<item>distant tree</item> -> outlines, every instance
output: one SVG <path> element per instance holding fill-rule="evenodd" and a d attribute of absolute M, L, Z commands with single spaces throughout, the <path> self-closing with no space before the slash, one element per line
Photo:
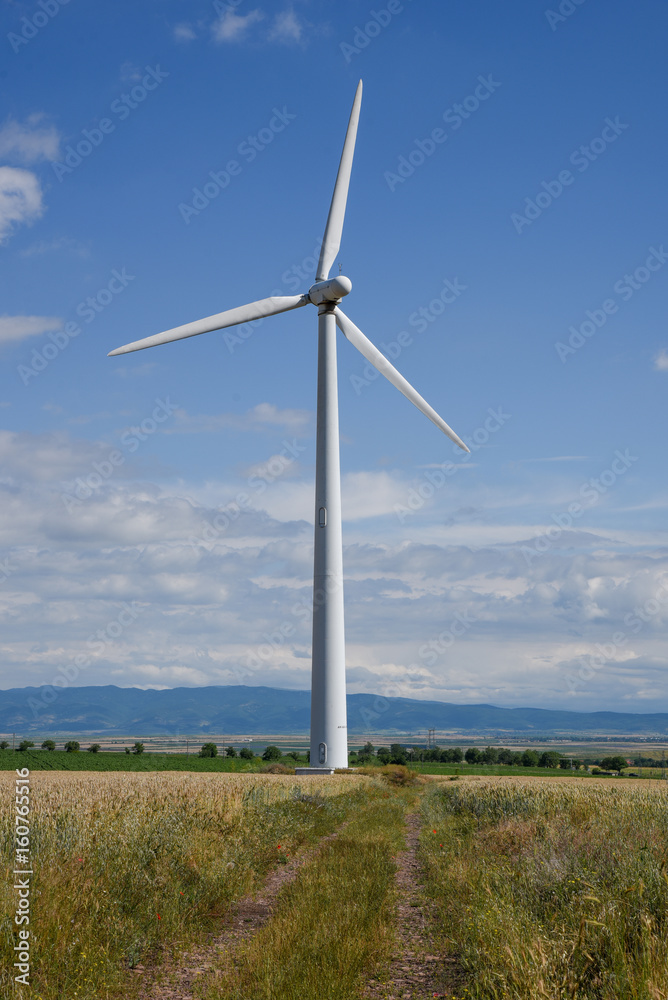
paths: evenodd
<path fill-rule="evenodd" d="M 404 747 L 399 744 L 391 744 L 390 749 L 390 763 L 394 764 L 405 765 L 408 759 L 408 755 Z"/>
<path fill-rule="evenodd" d="M 123 751 L 127 754 L 129 754 L 131 753 L 131 749 L 129 747 L 125 747 L 125 751 Z"/>
<path fill-rule="evenodd" d="M 18 750 L 21 751 L 25 751 L 30 748 L 35 746 L 35 742 L 28 740 L 22 740 L 19 745 Z"/>
<path fill-rule="evenodd" d="M 555 751 L 545 751 L 540 756 L 538 766 L 544 768 L 556 768 L 559 766 L 560 758 L 560 754 Z"/>
<path fill-rule="evenodd" d="M 512 751 L 506 748 L 499 748 L 497 753 L 497 757 L 498 763 L 503 764 L 510 765 L 513 763 L 513 759 L 514 755 Z"/>
<path fill-rule="evenodd" d="M 455 763 L 461 763 L 464 759 L 464 754 L 460 747 L 456 747 L 451 750 L 452 756 L 452 761 Z"/>
<path fill-rule="evenodd" d="M 231 745 L 226 748 L 225 752 L 226 756 L 232 758 L 236 758 L 237 756 L 237 752 L 233 745 L 232 747 Z"/>
<path fill-rule="evenodd" d="M 101 746 L 99 743 L 94 743 L 89 748 L 88 746 L 87 751 L 93 753 L 97 753 L 101 750 Z"/>
<path fill-rule="evenodd" d="M 41 745 L 41 748 L 50 751 L 55 751 L 56 745 L 54 741 L 50 739 L 45 739 Z"/>
<path fill-rule="evenodd" d="M 465 753 L 464 757 L 467 763 L 472 764 L 476 764 L 480 763 L 482 756 L 481 752 L 478 748 L 474 747 L 469 747 Z"/>
<path fill-rule="evenodd" d="M 248 747 L 244 746 L 241 749 L 239 754 L 240 758 L 247 759 L 253 759 L 255 755 L 252 750 Z"/>
<path fill-rule="evenodd" d="M 268 745 L 262 755 L 262 757 L 265 761 L 280 760 L 283 755 L 279 747 L 274 745 Z"/>
<path fill-rule="evenodd" d="M 132 749 L 132 753 L 137 755 L 141 754 L 145 752 L 145 745 L 141 742 L 134 742 Z"/>
<path fill-rule="evenodd" d="M 370 755 L 374 753 L 374 747 L 372 743 L 368 742 L 363 747 L 361 752 L 367 755 Z"/>
<path fill-rule="evenodd" d="M 78 752 L 80 749 L 80 744 L 77 740 L 72 740 L 65 743 L 64 748 L 66 752 L 71 753 Z"/>
<path fill-rule="evenodd" d="M 203 744 L 198 754 L 199 757 L 207 757 L 212 758 L 218 756 L 218 749 L 216 744 L 211 742 Z"/>
<path fill-rule="evenodd" d="M 498 759 L 498 751 L 495 747 L 488 746 L 482 753 L 482 762 L 485 764 L 493 764 L 497 763 Z"/>
<path fill-rule="evenodd" d="M 9 744 L 7 740 L 3 740 L 1 741 L 0 742 L 0 749 L 5 749 L 9 747 Z"/>
<path fill-rule="evenodd" d="M 536 751 L 527 749 L 521 754 L 521 764 L 525 767 L 537 767 L 539 764 L 539 755 Z"/>
<path fill-rule="evenodd" d="M 286 754 L 286 756 L 292 759 L 297 762 L 300 758 L 300 754 L 299 753 L 295 751 L 291 751 Z"/>
<path fill-rule="evenodd" d="M 391 755 L 390 751 L 388 747 L 379 747 L 376 753 L 377 760 L 384 765 L 389 764 L 391 759 Z"/>
<path fill-rule="evenodd" d="M 610 771 L 620 772 L 629 765 L 626 758 L 620 755 L 618 756 L 614 756 L 606 757 L 601 760 L 600 765 L 603 770 Z"/>

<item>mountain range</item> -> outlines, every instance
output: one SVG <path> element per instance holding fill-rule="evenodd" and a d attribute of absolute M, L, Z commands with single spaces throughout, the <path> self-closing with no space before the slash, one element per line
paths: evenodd
<path fill-rule="evenodd" d="M 0 692 L 0 733 L 28 734 L 89 733 L 114 735 L 285 734 L 309 733 L 310 693 L 306 691 L 244 686 L 219 686 L 149 690 L 108 685 L 64 688 L 42 687 L 15 688 Z M 368 694 L 348 695 L 348 725 L 350 734 L 380 733 L 417 735 L 432 727 L 440 733 L 506 735 L 663 735 L 668 734 L 668 713 L 643 714 L 608 712 L 589 713 L 533 708 L 506 708 L 483 704 L 465 705 Z"/>

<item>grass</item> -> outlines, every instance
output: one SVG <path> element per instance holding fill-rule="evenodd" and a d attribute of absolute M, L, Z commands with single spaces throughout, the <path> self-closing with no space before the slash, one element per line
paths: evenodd
<path fill-rule="evenodd" d="M 416 796 L 411 791 L 389 792 L 385 784 L 376 783 L 366 789 L 366 800 L 354 818 L 335 840 L 323 845 L 314 859 L 283 894 L 276 914 L 233 961 L 229 960 L 198 993 L 207 1000 L 318 1000 L 352 1000 L 361 996 L 363 986 L 375 969 L 387 962 L 395 944 L 393 918 L 395 898 L 393 854 L 403 846 L 404 813 Z"/>
<path fill-rule="evenodd" d="M 490 778 L 440 784 L 425 797 L 422 848 L 431 893 L 438 908 L 445 946 L 459 955 L 471 979 L 470 996 L 485 1000 L 560 1000 L 565 997 L 574 1000 L 663 1000 L 668 994 L 668 792 L 663 784 L 562 781 L 517 778 L 500 781 Z"/>
<path fill-rule="evenodd" d="M 277 776 L 190 774 L 82 774 L 41 772 L 31 776 L 31 859 L 33 868 L 31 928 L 35 947 L 31 971 L 32 994 L 42 1000 L 98 1000 L 128 996 L 129 969 L 164 944 L 182 945 L 216 925 L 206 914 L 221 912 L 236 898 L 261 886 L 269 870 L 301 845 L 311 843 L 346 819 L 364 799 L 365 778 L 342 777 L 328 780 Z M 6 808 L 0 832 L 0 851 L 6 870 L 0 893 L 0 993 L 6 999 L 27 995 L 24 987 L 13 983 L 13 917 L 17 902 L 13 887 L 13 814 Z M 7 803 L 14 798 L 14 775 L 3 774 L 0 781 Z"/>

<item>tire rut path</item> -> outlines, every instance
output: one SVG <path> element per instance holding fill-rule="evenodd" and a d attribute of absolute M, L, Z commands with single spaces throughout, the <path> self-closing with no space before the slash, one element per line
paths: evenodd
<path fill-rule="evenodd" d="M 423 870 L 417 855 L 421 819 L 417 813 L 407 815 L 406 849 L 396 855 L 396 884 L 398 897 L 397 922 L 399 945 L 398 953 L 381 976 L 368 982 L 363 994 L 365 1000 L 421 1000 L 425 998 L 458 996 L 468 980 L 456 957 L 434 953 L 433 933 L 430 928 L 434 926 L 435 914 L 433 905 L 425 895 L 422 882 Z"/>
<path fill-rule="evenodd" d="M 350 821 L 346 821 L 331 834 L 322 837 L 315 845 L 300 852 L 271 873 L 259 891 L 241 898 L 232 904 L 226 914 L 220 914 L 226 922 L 221 931 L 209 933 L 203 946 L 184 951 L 175 959 L 168 958 L 156 964 L 136 966 L 133 972 L 144 977 L 137 995 L 138 1000 L 194 1000 L 193 987 L 223 962 L 233 961 L 236 950 L 262 927 L 272 916 L 277 898 L 283 889 L 296 879 L 301 869 L 310 863 L 324 844 L 338 837 Z"/>

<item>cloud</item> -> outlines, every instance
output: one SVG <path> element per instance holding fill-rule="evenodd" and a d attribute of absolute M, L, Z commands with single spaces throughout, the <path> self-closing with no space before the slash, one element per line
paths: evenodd
<path fill-rule="evenodd" d="M 56 160 L 59 156 L 60 136 L 55 126 L 40 126 L 39 122 L 45 117 L 40 114 L 33 114 L 22 124 L 10 117 L 0 129 L 0 157 L 17 161 L 21 163 L 32 163 L 41 160 Z"/>
<path fill-rule="evenodd" d="M 59 669 L 87 650 L 86 639 L 117 617 L 123 601 L 140 603 L 142 616 L 83 671 L 77 682 L 153 685 L 239 683 L 238 667 L 261 660 L 244 682 L 292 688 L 308 686 L 313 544 L 313 481 L 294 461 L 285 477 L 268 468 L 261 490 L 246 482 L 244 470 L 210 492 L 216 499 L 199 500 L 196 486 L 166 486 L 147 472 L 149 455 L 140 451 L 115 471 L 104 473 L 112 444 L 61 434 L 36 435 L 0 432 L 0 563 L 10 567 L 0 574 L 0 619 L 4 636 L 0 687 L 13 687 L 19 669 L 24 683 L 52 683 Z M 343 476 L 344 510 L 364 521 L 344 526 L 347 652 L 351 690 L 464 702 L 643 711 L 668 709 L 668 604 L 655 598 L 668 574 L 668 537 L 621 512 L 614 533 L 595 521 L 604 511 L 588 511 L 587 530 L 564 531 L 556 543 L 527 563 L 521 548 L 535 538 L 535 496 L 528 496 L 525 508 L 485 504 L 484 495 L 474 498 L 489 524 L 443 525 L 443 509 L 457 513 L 462 502 L 456 478 L 434 503 L 433 519 L 426 505 L 405 525 L 386 515 L 396 496 L 404 496 L 411 483 L 397 472 L 358 470 Z M 594 656 L 623 631 L 618 650 L 571 692 L 568 679 L 581 670 L 582 657 Z M 62 501 L 63 483 L 98 479 L 71 512 Z M 279 422 L 292 412 L 265 406 L 259 415 Z M 229 504 L 243 491 L 250 500 L 241 507 Z M 544 511 L 552 511 L 553 497 L 542 497 Z M 630 541 L 622 526 L 633 526 L 637 536 Z M 468 500 L 475 484 L 462 486 Z"/>
<path fill-rule="evenodd" d="M 176 421 L 174 427 L 166 429 L 165 433 L 173 434 L 180 433 L 191 433 L 216 432 L 222 429 L 234 429 L 244 431 L 257 431 L 272 427 L 291 434 L 306 433 L 309 429 L 312 422 L 312 414 L 308 411 L 292 409 L 280 409 L 271 403 L 262 403 L 243 414 L 228 413 L 213 415 L 190 415 L 184 410 L 176 410 Z"/>
<path fill-rule="evenodd" d="M 654 366 L 655 370 L 660 371 L 668 371 L 668 352 L 663 348 L 656 357 L 654 362 Z"/>
<path fill-rule="evenodd" d="M 40 335 L 46 332 L 55 331 L 62 328 L 63 322 L 59 317 L 31 316 L 11 316 L 5 315 L 0 317 L 0 345 L 10 343 L 19 342 L 32 336 Z"/>
<path fill-rule="evenodd" d="M 226 11 L 220 18 L 215 21 L 212 27 L 213 39 L 218 42 L 242 42 L 252 26 L 264 19 L 264 13 L 257 8 L 244 15 L 240 15 L 231 10 Z"/>
<path fill-rule="evenodd" d="M 15 226 L 22 224 L 31 224 L 43 214 L 42 193 L 38 178 L 31 171 L 5 166 L 0 166 L 0 243 L 6 242 Z"/>
<path fill-rule="evenodd" d="M 86 258 L 90 256 L 90 251 L 88 247 L 76 240 L 64 236 L 47 240 L 41 240 L 19 251 L 19 256 L 25 258 L 41 255 L 52 252 L 57 252 L 62 250 L 69 251 L 82 258 Z"/>
<path fill-rule="evenodd" d="M 173 33 L 175 39 L 181 42 L 194 40 L 196 37 L 196 33 L 190 24 L 186 23 L 181 23 L 174 26 Z"/>
<path fill-rule="evenodd" d="M 288 9 L 276 15 L 271 29 L 268 36 L 269 41 L 275 41 L 285 44 L 292 44 L 299 43 L 302 39 L 302 27 L 293 9 L 288 7 Z"/>

